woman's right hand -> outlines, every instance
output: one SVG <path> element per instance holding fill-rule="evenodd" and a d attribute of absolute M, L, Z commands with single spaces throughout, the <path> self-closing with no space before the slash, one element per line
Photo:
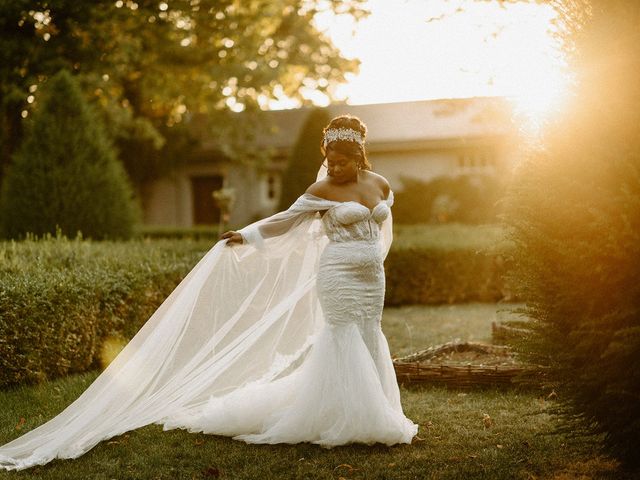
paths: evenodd
<path fill-rule="evenodd" d="M 223 233 L 220 238 L 223 239 L 227 239 L 226 242 L 227 245 L 240 244 L 244 243 L 244 240 L 242 236 L 239 232 L 233 231 L 228 231 L 224 233 Z"/>

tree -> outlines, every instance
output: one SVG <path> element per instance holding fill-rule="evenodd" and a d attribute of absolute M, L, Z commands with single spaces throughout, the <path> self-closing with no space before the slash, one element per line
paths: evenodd
<path fill-rule="evenodd" d="M 323 159 L 320 150 L 320 145 L 323 138 L 322 134 L 323 128 L 330 122 L 330 117 L 325 109 L 315 108 L 310 111 L 300 132 L 288 162 L 287 168 L 283 175 L 282 188 L 279 205 L 279 210 L 286 210 L 299 196 L 303 194 L 309 185 L 315 182 L 316 176 Z"/>
<path fill-rule="evenodd" d="M 317 31 L 312 20 L 315 14 L 323 9 L 359 17 L 363 17 L 362 0 L 332 0 L 327 2 L 295 0 L 173 0 L 169 2 L 153 0 L 99 0 L 88 2 L 69 0 L 0 0 L 0 123 L 2 127 L 0 174 L 20 141 L 22 118 L 32 107 L 30 96 L 48 77 L 64 67 L 76 74 L 86 95 L 99 107 L 128 171 L 136 184 L 141 184 L 177 161 L 181 156 L 174 147 L 185 134 L 177 128 L 202 113 L 210 122 L 202 127 L 209 139 L 217 142 L 223 152 L 239 146 L 231 133 L 241 131 L 244 142 L 257 119 L 243 114 L 242 128 L 235 128 L 240 120 L 234 111 L 254 112 L 274 98 L 284 95 L 303 101 L 300 90 L 303 85 L 330 94 L 333 83 L 345 80 L 345 73 L 356 71 L 357 61 L 343 59 L 328 37 Z"/>
<path fill-rule="evenodd" d="M 634 470 L 640 467 L 640 351 L 640 283 L 636 280 L 640 265 L 640 153 L 640 85 L 637 80 L 640 69 L 640 33 L 636 27 L 640 18 L 640 3 L 620 0 L 593 0 L 589 6 L 582 1 L 583 10 L 592 9 L 592 17 L 572 30 L 573 66 L 580 79 L 573 104 L 566 115 L 550 126 L 544 140 L 544 150 L 533 152 L 520 170 L 512 188 L 507 219 L 516 246 L 514 279 L 527 303 L 522 312 L 531 318 L 529 333 L 519 345 L 520 353 L 533 362 L 547 366 L 551 383 L 558 395 L 557 411 L 563 415 L 568 429 L 602 435 L 607 450 Z M 578 2 L 566 2 L 566 12 L 578 12 Z"/>
<path fill-rule="evenodd" d="M 130 237 L 138 214 L 126 174 L 104 132 L 100 119 L 86 103 L 74 78 L 66 71 L 62 71 L 49 79 L 44 89 L 42 101 L 33 116 L 32 123 L 8 173 L 4 179 L 0 200 L 0 220 L 3 235 L 10 238 L 23 237 L 27 232 L 39 235 L 56 232 L 58 227 L 64 235 L 73 236 L 80 230 L 84 236 L 97 239 Z"/>

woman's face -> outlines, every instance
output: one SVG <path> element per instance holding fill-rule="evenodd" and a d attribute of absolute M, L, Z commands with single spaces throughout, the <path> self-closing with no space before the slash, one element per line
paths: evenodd
<path fill-rule="evenodd" d="M 351 181 L 357 178 L 358 170 L 358 157 L 350 154 L 343 153 L 329 147 L 326 153 L 328 175 L 335 181 L 339 183 L 345 183 Z"/>

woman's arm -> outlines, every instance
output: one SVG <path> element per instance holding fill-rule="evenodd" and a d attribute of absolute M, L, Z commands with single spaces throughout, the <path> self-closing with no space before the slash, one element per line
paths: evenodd
<path fill-rule="evenodd" d="M 222 234 L 220 239 L 227 239 L 227 245 L 238 244 L 251 244 L 257 247 L 261 247 L 264 239 L 278 236 L 284 234 L 296 225 L 300 220 L 301 215 L 312 213 L 323 209 L 323 205 L 311 205 L 311 202 L 303 200 L 304 194 L 288 209 L 253 224 L 249 225 L 238 231 L 229 231 Z M 313 195 L 318 199 L 322 199 L 326 195 L 327 183 L 321 180 L 309 186 L 305 193 Z M 324 205 L 324 209 L 329 208 Z"/>

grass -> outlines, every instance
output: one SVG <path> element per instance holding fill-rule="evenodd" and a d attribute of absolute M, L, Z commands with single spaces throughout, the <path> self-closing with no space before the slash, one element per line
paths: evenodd
<path fill-rule="evenodd" d="M 163 432 L 160 425 L 150 425 L 103 442 L 76 460 L 56 460 L 48 464 L 17 472 L 0 472 L 0 478 L 31 479 L 305 479 L 548 479 L 624 479 L 615 461 L 599 454 L 597 440 L 556 434 L 550 435 L 558 420 L 547 412 L 552 402 L 533 393 L 492 390 L 463 392 L 438 388 L 402 389 L 404 412 L 420 426 L 420 440 L 411 445 L 402 445 L 391 447 L 354 445 L 327 450 L 310 444 L 265 446 L 248 445 L 228 438 L 176 430 Z M 491 319 L 505 314 L 502 306 L 474 304 L 442 307 L 405 307 L 385 310 L 383 325 L 393 353 L 398 354 L 448 340 L 453 336 L 463 339 L 487 340 L 489 336 Z M 22 387 L 0 393 L 0 443 L 4 443 L 52 417 L 80 394 L 98 374 L 93 372 L 66 378 L 32 387 Z M 491 418 L 491 426 L 485 425 L 484 414 Z M 26 419 L 20 430 L 15 430 L 22 417 Z"/>
<path fill-rule="evenodd" d="M 462 341 L 472 341 L 491 342 L 491 323 L 518 318 L 509 311 L 517 305 L 512 304 L 470 303 L 433 306 L 428 307 L 417 305 L 413 305 L 394 308 L 386 308 L 384 311 L 382 327 L 388 339 L 392 355 L 401 356 L 436 345 L 455 340 Z"/>

